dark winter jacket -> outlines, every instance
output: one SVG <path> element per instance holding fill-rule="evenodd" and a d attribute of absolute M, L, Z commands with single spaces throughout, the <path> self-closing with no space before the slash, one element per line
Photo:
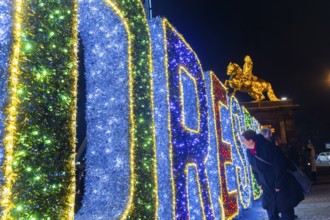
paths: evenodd
<path fill-rule="evenodd" d="M 269 165 L 256 158 L 248 149 L 247 152 L 248 159 L 252 167 L 253 172 L 257 181 L 262 187 L 263 191 L 262 200 L 262 207 L 268 210 L 274 210 L 276 207 L 279 212 L 285 211 L 298 205 L 300 201 L 304 200 L 304 195 L 299 184 L 292 175 L 291 173 L 287 172 L 286 160 L 284 155 L 281 153 L 280 149 L 267 140 L 261 135 L 257 135 L 254 141 L 256 142 L 256 155 L 272 165 Z M 275 189 L 280 189 L 280 191 L 276 193 Z"/>

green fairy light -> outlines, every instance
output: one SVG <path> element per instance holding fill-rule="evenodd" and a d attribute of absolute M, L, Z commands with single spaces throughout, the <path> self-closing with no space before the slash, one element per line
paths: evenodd
<path fill-rule="evenodd" d="M 23 210 L 23 206 L 19 205 L 16 207 L 17 212 L 18 211 L 22 211 Z"/>
<path fill-rule="evenodd" d="M 26 52 L 27 51 L 28 51 L 32 49 L 32 44 L 28 43 L 27 43 L 24 48 Z"/>
<path fill-rule="evenodd" d="M 20 95 L 23 94 L 23 90 L 21 89 L 17 89 L 17 93 Z"/>
<path fill-rule="evenodd" d="M 27 153 L 25 151 L 21 151 L 17 154 L 20 156 L 25 155 Z"/>

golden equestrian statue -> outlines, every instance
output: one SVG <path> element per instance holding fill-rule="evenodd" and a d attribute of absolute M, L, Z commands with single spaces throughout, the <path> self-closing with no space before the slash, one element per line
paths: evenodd
<path fill-rule="evenodd" d="M 237 90 L 239 91 L 246 92 L 253 98 L 255 102 L 259 102 L 265 99 L 264 92 L 267 92 L 267 95 L 270 101 L 280 101 L 273 92 L 271 84 L 259 78 L 252 73 L 253 63 L 249 55 L 247 55 L 244 59 L 245 62 L 243 66 L 243 70 L 238 64 L 230 62 L 227 68 L 227 75 L 231 77 L 225 81 L 225 86 L 229 86 L 234 89 L 233 96 Z"/>

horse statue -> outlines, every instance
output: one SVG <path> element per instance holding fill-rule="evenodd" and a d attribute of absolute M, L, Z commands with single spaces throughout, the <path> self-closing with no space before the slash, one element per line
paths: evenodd
<path fill-rule="evenodd" d="M 249 74 L 244 74 L 243 71 L 239 65 L 235 63 L 230 62 L 227 68 L 227 75 L 230 76 L 229 80 L 225 80 L 225 86 L 229 86 L 234 89 L 234 91 L 232 95 L 234 95 L 237 90 L 239 91 L 246 92 L 254 99 L 255 99 L 254 102 L 259 102 L 266 98 L 265 97 L 262 93 L 267 92 L 267 95 L 271 102 L 272 101 L 279 101 L 279 100 L 274 93 L 272 87 L 270 83 L 263 80 L 252 74 L 252 72 Z"/>

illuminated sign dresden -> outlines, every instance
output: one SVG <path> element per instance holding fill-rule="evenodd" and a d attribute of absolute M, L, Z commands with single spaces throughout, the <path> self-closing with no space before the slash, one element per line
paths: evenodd
<path fill-rule="evenodd" d="M 240 210 L 248 208 L 253 200 L 259 197 L 260 193 L 252 176 L 239 135 L 245 129 L 259 129 L 259 124 L 235 98 L 227 95 L 227 90 L 213 72 L 204 72 L 196 54 L 184 39 L 166 19 L 156 18 L 147 21 L 142 3 L 138 0 L 126 1 L 113 0 L 47 1 L 3 0 L 0 4 L 0 60 L 1 82 L 0 113 L 1 145 L 5 150 L 5 159 L 3 167 L 4 179 L 1 202 L 4 219 L 210 219 L 231 219 L 240 215 Z M 86 157 L 86 182 L 82 208 L 74 215 L 75 179 L 75 149 L 78 60 L 77 55 L 78 31 L 81 37 L 84 49 L 84 62 L 87 88 L 86 93 L 87 148 Z"/>

